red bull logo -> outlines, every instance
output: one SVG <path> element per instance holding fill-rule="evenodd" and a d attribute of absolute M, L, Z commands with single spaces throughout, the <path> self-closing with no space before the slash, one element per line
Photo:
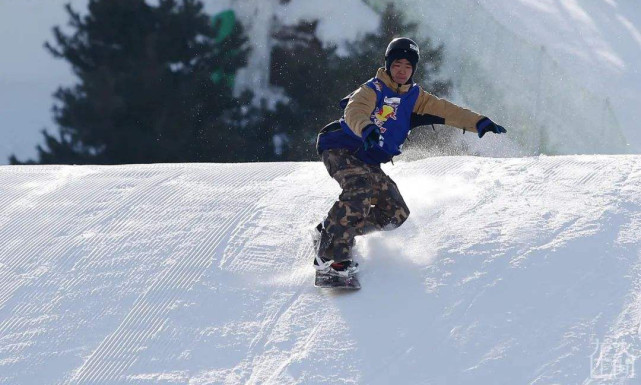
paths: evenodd
<path fill-rule="evenodd" d="M 375 115 L 376 119 L 382 122 L 384 122 L 388 120 L 388 119 L 392 119 L 396 120 L 397 119 L 396 114 L 396 108 L 395 106 L 383 105 L 376 113 Z"/>
<path fill-rule="evenodd" d="M 400 103 L 400 98 L 394 97 L 386 97 L 384 100 L 384 104 L 380 108 L 376 110 L 373 117 L 376 124 L 380 127 L 389 119 L 397 120 L 397 110 Z"/>

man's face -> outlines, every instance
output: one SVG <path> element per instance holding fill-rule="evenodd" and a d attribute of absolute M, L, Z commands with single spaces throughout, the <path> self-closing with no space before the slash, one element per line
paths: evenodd
<path fill-rule="evenodd" d="M 404 84 L 408 81 L 412 74 L 412 66 L 410 62 L 406 59 L 397 59 L 392 62 L 390 69 L 391 76 L 393 81 L 399 84 Z"/>

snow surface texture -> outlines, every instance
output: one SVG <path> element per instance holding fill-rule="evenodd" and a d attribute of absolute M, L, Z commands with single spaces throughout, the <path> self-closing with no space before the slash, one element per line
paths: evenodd
<path fill-rule="evenodd" d="M 641 157 L 632 155 L 513 158 L 439 157 L 384 167 L 397 183 L 413 213 L 400 229 L 358 238 L 354 254 L 361 264 L 362 291 L 341 294 L 313 288 L 312 250 L 308 230 L 323 217 L 340 190 L 318 163 L 225 164 L 220 165 L 40 166 L 0 167 L 0 384 L 160 383 L 165 384 L 522 384 L 634 383 L 638 379 L 615 362 L 632 362 L 640 354 L 641 278 Z"/>

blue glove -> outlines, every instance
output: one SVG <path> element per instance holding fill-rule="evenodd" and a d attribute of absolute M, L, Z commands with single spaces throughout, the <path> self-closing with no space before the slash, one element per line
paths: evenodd
<path fill-rule="evenodd" d="M 496 124 L 488 118 L 485 117 L 477 122 L 476 126 L 478 133 L 479 138 L 482 138 L 486 132 L 492 132 L 496 134 L 507 133 L 506 129 L 501 126 Z"/>
<path fill-rule="evenodd" d="M 364 128 L 363 132 L 364 148 L 366 151 L 370 148 L 379 143 L 380 137 L 380 128 L 374 124 L 369 124 Z"/>

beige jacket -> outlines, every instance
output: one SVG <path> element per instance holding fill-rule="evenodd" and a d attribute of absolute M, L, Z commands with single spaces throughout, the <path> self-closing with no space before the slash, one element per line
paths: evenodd
<path fill-rule="evenodd" d="M 458 106 L 444 99 L 441 99 L 425 91 L 419 85 L 420 93 L 413 109 L 413 113 L 434 115 L 445 119 L 445 124 L 469 131 L 476 132 L 476 124 L 483 116 L 472 111 Z M 371 115 L 376 105 L 376 92 L 365 84 L 358 88 L 351 97 L 344 111 L 345 121 L 353 132 L 360 137 L 364 128 L 369 124 L 372 124 Z M 377 72 L 376 77 L 382 81 L 391 89 L 400 94 L 407 93 L 411 85 L 408 84 L 400 86 L 392 80 L 390 76 L 386 73 L 384 68 L 379 68 Z"/>

